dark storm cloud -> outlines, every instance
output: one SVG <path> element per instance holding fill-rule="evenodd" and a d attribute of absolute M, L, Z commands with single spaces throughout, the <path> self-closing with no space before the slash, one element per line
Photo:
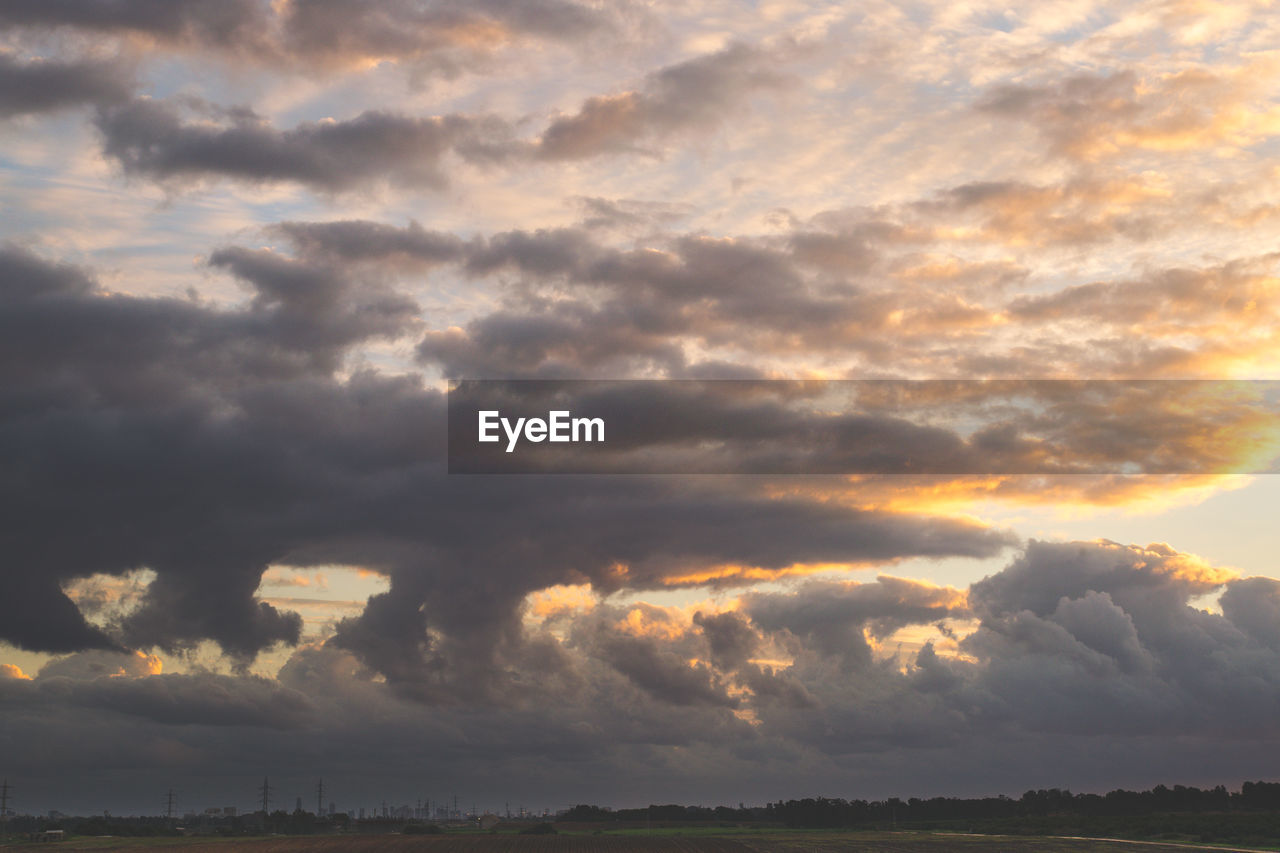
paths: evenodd
<path fill-rule="evenodd" d="M 198 544 L 186 540 L 198 527 L 210 532 L 239 513 L 220 501 L 240 488 L 266 502 L 279 491 L 267 483 L 289 463 L 237 428 L 236 406 L 255 404 L 252 393 L 233 401 L 239 391 L 253 386 L 261 396 L 274 381 L 299 380 L 289 391 L 305 396 L 308 376 L 324 375 L 335 367 L 338 349 L 364 337 L 391 331 L 381 310 L 372 324 L 347 304 L 350 292 L 332 280 L 241 264 L 240 272 L 255 275 L 263 290 L 245 312 L 216 313 L 179 300 L 114 298 L 96 291 L 91 279 L 78 269 L 47 264 L 25 251 L 9 248 L 0 253 L 1 327 L 0 364 L 5 380 L 3 441 L 17 455 L 3 502 L 34 525 L 11 539 L 12 546 L 26 552 L 26 569 L 9 563 L 15 596 L 4 598 L 6 637 L 21 645 L 54 651 L 114 644 L 99 630 L 86 624 L 57 585 L 75 575 L 114 573 L 149 563 L 181 566 L 186 585 L 167 575 L 152 583 L 141 609 L 131 614 L 120 629 L 129 642 L 175 648 L 209 637 L 244 659 L 277 640 L 297 641 L 300 621 L 252 598 L 268 554 L 248 538 Z M 70 500 L 65 513 L 50 512 L 21 497 L 22 490 L 49 488 L 49 506 Z M 84 539 L 60 532 L 77 517 L 88 525 Z M 256 405 L 284 408 L 284 401 L 258 396 Z M 150 533 L 148 543 L 130 542 L 142 525 Z M 223 465 L 238 455 L 248 466 L 238 471 Z M 203 480 L 206 494 L 187 486 Z"/>
<path fill-rule="evenodd" d="M 120 62 L 86 60 L 76 61 L 36 60 L 24 62 L 7 53 L 0 53 L 0 118 L 47 112 L 86 104 L 97 105 L 120 102 L 129 99 L 133 86 L 131 69 Z"/>
<path fill-rule="evenodd" d="M 105 155 L 119 164 L 126 174 L 146 177 L 163 182 L 181 182 L 222 177 L 258 182 L 295 181 L 320 192 L 336 192 L 392 182 L 409 186 L 441 187 L 446 181 L 440 162 L 451 151 L 468 160 L 484 162 L 505 157 L 507 128 L 500 120 L 457 115 L 420 118 L 370 110 L 346 121 L 307 122 L 282 131 L 249 111 L 230 111 L 221 123 L 187 122 L 176 104 L 139 98 L 125 104 L 101 109 L 95 121 L 103 136 Z"/>
<path fill-rule="evenodd" d="M 247 676 L 234 677 L 205 673 L 186 675 L 147 674 L 139 676 L 103 675 L 91 678 L 75 677 L 60 674 L 59 661 L 53 661 L 33 680 L 0 680 L 0 702 L 11 712 L 52 708 L 77 708 L 96 714 L 107 714 L 137 718 L 169 726 L 249 726 L 288 730 L 312 722 L 313 706 L 306 696 L 273 680 Z"/>
<path fill-rule="evenodd" d="M 179 651 L 209 638 L 242 665 L 271 644 L 298 642 L 300 620 L 254 597 L 263 571 L 272 562 L 352 564 L 377 568 L 391 578 L 391 593 L 373 598 L 363 615 L 340 623 L 335 643 L 354 650 L 393 682 L 487 691 L 511 678 L 498 657 L 522 652 L 519 611 L 526 593 L 557 583 L 591 581 L 601 589 L 665 587 L 709 565 L 736 564 L 784 570 L 794 562 L 886 560 L 915 555 L 993 555 L 1008 544 L 1008 535 L 966 522 L 847 509 L 799 496 L 777 499 L 726 483 L 682 484 L 655 479 L 577 481 L 452 479 L 443 477 L 443 399 L 416 380 L 357 373 L 345 382 L 333 378 L 350 346 L 374 338 L 392 338 L 413 328 L 414 307 L 379 277 L 348 276 L 311 260 L 235 248 L 216 251 L 209 262 L 248 283 L 253 295 L 242 308 L 222 311 L 181 300 L 106 295 L 84 271 L 47 263 L 16 248 L 0 254 L 3 393 L 0 438 L 16 460 L 2 501 L 12 523 L 5 583 L 23 594 L 3 600 L 0 627 L 8 641 L 33 649 L 60 650 L 117 644 Z M 97 628 L 84 622 L 59 585 L 96 573 L 120 576 L 143 566 L 157 573 L 137 607 Z"/>
<path fill-rule="evenodd" d="M 553 160 L 570 160 L 641 148 L 645 143 L 686 130 L 714 126 L 745 101 L 752 92 L 780 86 L 784 80 L 776 68 L 778 59 L 759 49 L 737 43 L 717 53 L 663 68 L 650 76 L 640 90 L 593 97 L 583 103 L 576 114 L 557 118 L 543 133 L 538 144 L 538 156 Z"/>
<path fill-rule="evenodd" d="M 964 591 L 886 577 L 867 584 L 810 582 L 790 591 L 755 593 L 736 611 L 690 615 L 645 605 L 607 605 L 566 617 L 567 641 L 546 643 L 533 627 L 489 664 L 520 662 L 521 681 L 502 698 L 454 690 L 427 715 L 336 645 L 300 648 L 279 675 L 283 687 L 211 676 L 106 678 L 99 663 L 55 662 L 34 681 L 0 680 L 9 732 L 23 736 L 10 761 L 31 777 L 91 759 L 113 767 L 120 762 L 103 736 L 134 717 L 159 723 L 131 736 L 133 759 L 183 773 L 170 756 L 199 747 L 201 776 L 242 773 L 244 761 L 304 780 L 316 771 L 304 744 L 324 737 L 326 774 L 366 791 L 362 768 L 376 761 L 379 782 L 414 791 L 423 760 L 454 781 L 482 788 L 512 776 L 519 791 L 531 784 L 606 798 L 627 797 L 625 779 L 678 777 L 721 786 L 769 772 L 769 782 L 804 790 L 861 779 L 872 797 L 927 772 L 943 790 L 963 791 L 976 763 L 1001 758 L 980 785 L 1068 784 L 1089 788 L 1113 784 L 1125 765 L 1140 761 L 1144 785 L 1166 778 L 1248 778 L 1271 757 L 1257 747 L 1275 736 L 1274 705 L 1280 697 L 1280 655 L 1266 626 L 1280 586 L 1268 578 L 1239 579 L 1164 546 L 1034 542 L 1008 566 L 969 590 L 982 623 L 957 646 L 942 632 L 916 652 L 892 648 L 896 628 L 922 631 L 939 618 L 967 621 Z M 1226 586 L 1221 616 L 1188 606 L 1193 595 Z M 748 658 L 793 658 L 766 665 Z M 471 677 L 488 664 L 471 659 Z M 868 637 L 882 645 L 868 656 Z"/>

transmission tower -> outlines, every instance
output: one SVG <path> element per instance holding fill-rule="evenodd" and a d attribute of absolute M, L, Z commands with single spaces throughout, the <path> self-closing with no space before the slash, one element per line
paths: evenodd
<path fill-rule="evenodd" d="M 7 839 L 8 807 L 8 803 L 10 787 L 6 778 L 0 785 L 0 840 Z"/>
<path fill-rule="evenodd" d="M 173 814 L 174 794 L 171 788 L 168 791 L 166 803 L 166 820 L 171 821 Z"/>
<path fill-rule="evenodd" d="M 317 809 L 316 814 L 318 818 L 323 815 L 323 794 L 324 790 L 323 779 L 319 778 L 317 786 Z"/>

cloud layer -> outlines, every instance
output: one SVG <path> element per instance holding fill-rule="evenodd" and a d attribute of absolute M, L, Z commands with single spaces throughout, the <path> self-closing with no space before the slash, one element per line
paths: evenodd
<path fill-rule="evenodd" d="M 322 773 L 344 807 L 457 792 L 487 802 L 741 802 L 817 794 L 872 797 L 1238 782 L 1274 774 L 1280 645 L 1269 482 L 1214 474 L 1265 469 L 1275 442 L 1275 392 L 1279 329 L 1276 14 L 1228 4 L 763 4 L 750 15 L 721 2 L 596 4 L 562 0 L 14 0 L 0 5 L 0 457 L 0 749 L 24 810 L 146 810 L 169 783 L 215 802 L 246 805 L 261 774 L 307 791 Z M 607 380 L 615 384 L 545 386 L 635 429 L 616 433 L 608 474 L 459 476 L 447 473 L 446 379 Z"/>

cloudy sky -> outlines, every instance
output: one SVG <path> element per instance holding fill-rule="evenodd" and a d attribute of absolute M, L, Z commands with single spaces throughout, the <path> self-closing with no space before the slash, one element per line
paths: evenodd
<path fill-rule="evenodd" d="M 448 475 L 444 379 L 1279 379 L 1280 13 L 1259 2 L 917 2 L 462 0 L 3 0 L 0 13 L 0 766 L 20 811 L 159 812 L 171 787 L 182 809 L 251 804 L 265 774 L 287 808 L 321 776 L 340 808 L 458 795 L 464 806 L 755 802 L 797 796 L 969 795 L 1274 780 L 1280 752 L 1280 476 L 1251 476 L 1270 430 L 1244 385 L 1145 384 L 1121 401 L 1063 392 L 1021 422 L 965 433 L 966 391 L 924 402 L 926 428 L 877 408 L 855 427 L 898 449 L 950 430 L 950 447 L 986 461 L 909 476 L 875 470 L 766 476 Z M 715 463 L 736 472 L 758 436 L 832 434 L 785 395 L 746 400 L 724 391 L 702 425 L 729 410 L 740 438 Z M 650 419 L 688 403 L 675 383 L 612 401 L 617 417 Z M 1049 440 L 1055 464 L 1026 471 L 989 462 Z M 1096 460 L 1139 459 L 1139 468 L 1100 469 Z"/>

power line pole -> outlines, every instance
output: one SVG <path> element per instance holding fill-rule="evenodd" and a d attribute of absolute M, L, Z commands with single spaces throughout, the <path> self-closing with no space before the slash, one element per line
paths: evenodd
<path fill-rule="evenodd" d="M 0 840 L 7 839 L 8 809 L 7 803 L 8 803 L 10 787 L 6 778 L 0 786 Z"/>
<path fill-rule="evenodd" d="M 264 776 L 263 783 L 260 790 L 262 801 L 262 811 L 264 816 L 263 827 L 265 832 L 269 831 L 269 815 L 270 789 L 268 777 Z"/>

